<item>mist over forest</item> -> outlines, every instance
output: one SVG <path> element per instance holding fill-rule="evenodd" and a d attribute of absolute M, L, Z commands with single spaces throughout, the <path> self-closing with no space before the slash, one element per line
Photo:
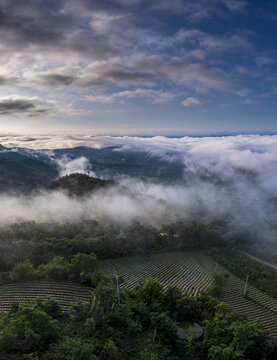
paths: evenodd
<path fill-rule="evenodd" d="M 276 245 L 277 173 L 275 169 L 276 162 L 277 136 L 247 135 L 236 136 L 195 138 L 191 137 L 176 138 L 156 137 L 151 138 L 137 137 L 94 137 L 78 136 L 64 137 L 12 138 L 4 137 L 1 141 L 0 163 L 8 159 L 10 164 L 14 161 L 19 164 L 17 177 L 23 181 L 19 186 L 5 186 L 5 176 L 14 169 L 7 169 L 0 174 L 2 184 L 0 197 L 1 207 L 5 209 L 0 215 L 0 221 L 2 225 L 25 221 L 48 222 L 76 222 L 87 219 L 130 225 L 138 222 L 155 227 L 182 220 L 210 221 L 217 218 L 226 218 L 236 228 L 247 230 L 259 241 L 269 241 Z M 98 189 L 82 197 L 72 196 L 65 190 L 48 191 L 46 186 L 57 178 L 74 173 L 79 173 L 115 181 L 115 185 Z M 32 173 L 32 167 L 42 169 L 48 175 L 43 180 L 35 178 L 36 172 Z"/>

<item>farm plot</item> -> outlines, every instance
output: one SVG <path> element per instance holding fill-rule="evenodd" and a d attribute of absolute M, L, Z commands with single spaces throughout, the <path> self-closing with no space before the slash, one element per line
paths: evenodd
<path fill-rule="evenodd" d="M 204 268 L 200 264 L 196 256 L 192 253 L 180 253 L 178 254 L 164 254 L 114 259 L 103 261 L 100 271 L 102 271 L 107 275 L 112 276 L 116 273 L 123 276 L 125 281 L 121 286 L 129 289 L 133 289 L 139 281 L 151 277 L 157 279 L 164 287 L 170 284 L 175 284 L 185 293 L 194 296 L 198 295 L 200 291 L 206 288 L 212 281 L 212 275 Z"/>
<path fill-rule="evenodd" d="M 220 271 L 224 271 L 228 273 L 228 278 L 226 281 L 226 285 L 231 289 L 235 290 L 242 295 L 244 291 L 245 281 L 239 278 L 228 271 L 221 265 L 218 264 L 207 256 L 201 256 L 201 259 L 199 259 L 201 265 L 211 272 Z M 253 286 L 248 283 L 247 290 L 247 297 L 254 302 L 259 304 L 263 307 L 268 309 L 268 310 L 277 312 L 277 301 L 268 295 Z"/>
<path fill-rule="evenodd" d="M 268 309 L 264 307 L 258 303 L 252 301 L 251 298 L 245 298 L 242 293 L 227 285 L 223 287 L 221 293 L 220 300 L 228 304 L 229 308 L 241 314 L 243 314 L 251 321 L 260 320 L 264 326 L 270 333 L 273 337 L 277 338 L 277 313 Z"/>
<path fill-rule="evenodd" d="M 247 297 L 243 297 L 245 281 L 232 274 L 223 267 L 207 256 L 202 256 L 199 259 L 201 265 L 211 272 L 218 271 L 223 271 L 227 272 L 229 276 L 226 281 L 226 283 L 221 292 L 220 300 L 228 304 L 229 308 L 237 312 L 245 315 L 251 321 L 260 320 L 266 329 L 268 329 L 272 336 L 277 338 L 277 301 L 256 288 L 250 285 L 247 286 Z"/>
<path fill-rule="evenodd" d="M 84 301 L 91 301 L 91 289 L 87 287 L 72 283 L 53 282 L 41 281 L 34 281 L 32 282 L 23 283 L 5 284 L 0 286 L 0 311 L 8 311 L 13 303 L 19 303 L 29 299 L 34 300 L 37 296 L 45 299 L 49 296 L 54 298 L 60 302 L 63 310 L 68 311 L 71 304 L 79 300 Z"/>
<path fill-rule="evenodd" d="M 200 291 L 206 289 L 209 284 L 213 281 L 213 274 L 217 271 L 226 271 L 229 275 L 221 294 L 220 300 L 226 302 L 230 309 L 245 315 L 251 321 L 260 320 L 273 337 L 277 337 L 277 301 L 249 284 L 246 299 L 243 295 L 244 285 L 244 281 L 232 274 L 208 256 L 197 253 L 179 253 L 177 254 L 163 254 L 147 256 L 131 257 L 107 260 L 103 261 L 100 270 L 107 275 L 112 276 L 116 273 L 123 276 L 125 281 L 121 286 L 125 288 L 132 289 L 136 286 L 139 281 L 152 277 L 158 280 L 164 286 L 171 284 L 175 284 L 185 293 L 192 295 L 198 295 Z"/>

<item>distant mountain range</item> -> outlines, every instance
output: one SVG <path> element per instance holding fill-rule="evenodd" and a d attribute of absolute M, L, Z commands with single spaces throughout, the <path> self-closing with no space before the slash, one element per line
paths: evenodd
<path fill-rule="evenodd" d="M 88 172 L 92 170 L 97 177 L 108 178 L 116 178 L 124 176 L 128 176 L 160 183 L 175 183 L 183 179 L 184 166 L 181 161 L 175 160 L 171 162 L 141 151 L 135 151 L 121 150 L 115 147 L 109 147 L 101 149 L 97 149 L 86 147 L 79 147 L 68 149 L 59 149 L 51 151 L 51 157 L 48 151 L 38 151 L 21 148 L 15 149 L 10 149 L 0 145 L 0 192 L 5 193 L 18 192 L 29 193 L 32 191 L 44 188 L 58 178 L 60 174 L 59 161 L 68 162 L 84 157 L 88 160 L 88 166 L 85 170 Z"/>
<path fill-rule="evenodd" d="M 0 192 L 10 193 L 13 192 L 28 193 L 34 190 L 42 188 L 58 177 L 59 172 L 56 165 L 42 156 L 37 158 L 30 154 L 18 151 L 11 150 L 0 146 Z"/>
<path fill-rule="evenodd" d="M 55 157 L 58 159 L 66 156 L 67 158 L 72 160 L 77 158 L 84 157 L 88 159 L 91 165 L 90 170 L 94 171 L 97 177 L 112 178 L 120 176 L 128 176 L 143 179 L 148 179 L 155 182 L 167 183 L 170 182 L 175 182 L 183 178 L 184 165 L 179 161 L 174 161 L 170 162 L 165 160 L 158 156 L 154 156 L 146 152 L 140 151 L 122 150 L 118 147 L 108 147 L 100 149 L 85 147 L 77 147 L 72 149 L 62 149 L 54 150 Z"/>

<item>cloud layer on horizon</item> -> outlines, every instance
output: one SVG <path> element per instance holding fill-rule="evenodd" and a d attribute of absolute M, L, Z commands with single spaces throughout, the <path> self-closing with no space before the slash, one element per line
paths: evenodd
<path fill-rule="evenodd" d="M 35 137 L 19 136 L 6 136 L 2 135 L 0 138 L 0 143 L 4 146 L 12 148 L 24 148 L 36 150 L 51 150 L 61 148 L 73 148 L 79 146 L 84 146 L 96 148 L 113 147 L 118 147 L 113 151 L 123 151 L 144 152 L 151 156 L 157 156 L 166 161 L 180 161 L 192 173 L 205 169 L 210 172 L 215 173 L 223 180 L 236 176 L 236 171 L 247 171 L 255 173 L 262 179 L 261 183 L 266 187 L 270 179 L 277 174 L 275 170 L 277 163 L 277 135 L 246 135 L 226 136 L 204 137 L 193 137 L 171 138 L 162 136 L 150 137 L 126 136 L 100 136 L 78 135 L 47 135 Z M 66 160 L 62 168 L 66 169 Z M 269 190 L 273 190 L 277 195 L 277 190 L 273 188 Z"/>
<path fill-rule="evenodd" d="M 247 135 L 212 137 L 186 137 L 180 138 L 154 137 L 150 138 L 142 137 L 90 136 L 86 135 L 56 136 L 58 135 L 35 137 L 1 137 L 0 144 L 7 146 L 13 144 L 13 151 L 20 151 L 26 155 L 34 156 L 42 152 L 59 166 L 61 176 L 76 172 L 93 174 L 93 166 L 86 157 L 55 157 L 54 148 L 70 148 L 78 146 L 88 146 L 96 148 L 115 147 L 113 151 L 122 152 L 126 151 L 146 153 L 150 157 L 159 158 L 166 162 L 177 162 L 183 166 L 183 180 L 175 184 L 154 183 L 146 179 L 142 180 L 135 177 L 123 177 L 117 174 L 115 178 L 119 185 L 93 194 L 82 199 L 72 198 L 64 192 L 41 192 L 29 196 L 19 195 L 13 196 L 2 194 L 0 198 L 1 207 L 8 210 L 0 214 L 0 225 L 19 221 L 56 221 L 60 222 L 77 221 L 84 218 L 104 220 L 129 224 L 137 221 L 154 226 L 182 219 L 196 219 L 209 220 L 229 214 L 236 225 L 247 224 L 263 237 L 267 233 L 269 220 L 276 220 L 277 210 L 276 202 L 277 196 L 277 135 Z"/>

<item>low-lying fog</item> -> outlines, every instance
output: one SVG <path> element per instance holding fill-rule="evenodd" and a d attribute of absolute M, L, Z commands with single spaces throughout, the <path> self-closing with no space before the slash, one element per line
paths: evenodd
<path fill-rule="evenodd" d="M 15 152 L 20 147 L 38 150 L 80 146 L 102 147 L 111 146 L 120 146 L 113 151 L 127 150 L 134 152 L 146 152 L 150 156 L 158 156 L 167 162 L 182 161 L 184 168 L 184 183 L 177 185 L 164 185 L 151 183 L 133 178 L 117 178 L 119 186 L 96 192 L 89 196 L 80 199 L 69 197 L 65 192 L 42 192 L 28 196 L 0 195 L 0 223 L 12 223 L 16 221 L 77 221 L 83 218 L 106 218 L 110 220 L 124 222 L 139 221 L 154 225 L 179 219 L 195 217 L 210 218 L 232 213 L 234 220 L 247 222 L 249 218 L 263 219 L 276 217 L 277 179 L 277 136 L 244 136 L 239 136 L 195 138 L 191 137 L 177 138 L 155 137 L 151 138 L 129 137 L 90 137 L 86 136 L 56 137 L 41 137 L 29 139 L 25 137 L 0 137 L 1 145 L 13 147 Z M 75 172 L 88 173 L 90 166 L 89 160 L 83 157 L 71 161 L 67 158 L 55 159 L 51 151 L 45 152 L 59 166 L 61 176 Z"/>

